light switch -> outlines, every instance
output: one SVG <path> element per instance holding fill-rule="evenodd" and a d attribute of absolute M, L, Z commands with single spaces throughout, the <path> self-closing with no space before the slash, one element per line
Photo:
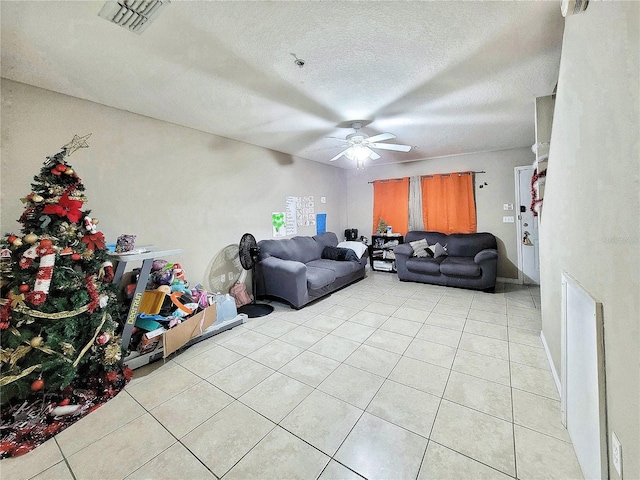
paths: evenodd
<path fill-rule="evenodd" d="M 322 204 L 326 204 L 326 197 L 322 196 L 320 200 Z"/>
<path fill-rule="evenodd" d="M 508 211 L 512 211 L 513 209 L 513 204 L 503 204 L 503 210 Z"/>
<path fill-rule="evenodd" d="M 514 216 L 503 216 L 503 223 L 514 223 Z"/>

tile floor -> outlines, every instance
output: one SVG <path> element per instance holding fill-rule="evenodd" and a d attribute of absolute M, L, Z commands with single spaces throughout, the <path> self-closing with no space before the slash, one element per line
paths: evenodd
<path fill-rule="evenodd" d="M 433 479 L 582 478 L 570 440 L 560 421 L 560 401 L 540 339 L 539 289 L 503 284 L 495 295 L 399 281 L 394 274 L 370 271 L 367 278 L 298 311 L 276 303 L 275 312 L 201 342 L 167 360 L 138 369 L 132 382 L 117 397 L 26 456 L 0 461 L 0 469 L 3 479 L 342 479 Z"/>

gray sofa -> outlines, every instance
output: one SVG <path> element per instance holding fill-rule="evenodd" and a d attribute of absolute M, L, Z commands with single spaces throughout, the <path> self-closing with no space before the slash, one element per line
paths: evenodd
<path fill-rule="evenodd" d="M 439 232 L 417 231 L 410 231 L 405 235 L 404 243 L 394 248 L 398 278 L 402 281 L 410 281 L 488 291 L 494 291 L 496 282 L 498 254 L 495 236 L 489 233 L 455 234 L 444 234 Z M 413 256 L 414 252 L 409 242 L 414 242 L 425 238 L 430 246 L 439 243 L 446 247 L 447 255 L 436 258 Z"/>
<path fill-rule="evenodd" d="M 335 247 L 339 244 L 336 234 L 332 232 L 326 232 L 315 236 L 299 236 L 288 239 L 271 239 L 258 241 L 260 252 L 256 266 L 256 291 L 258 297 L 275 297 L 289 303 L 295 308 L 300 308 L 312 301 L 326 295 L 360 279 L 364 278 L 368 252 L 364 253 L 359 261 L 348 260 L 340 261 L 321 258 L 325 246 Z"/>

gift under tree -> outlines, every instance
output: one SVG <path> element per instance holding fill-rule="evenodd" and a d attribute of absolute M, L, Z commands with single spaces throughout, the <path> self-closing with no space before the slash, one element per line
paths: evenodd
<path fill-rule="evenodd" d="M 56 399 L 58 403 L 49 403 L 47 414 L 52 415 L 51 409 L 59 406 L 76 407 L 56 411 L 57 418 L 70 413 L 77 414 L 83 407 L 83 398 L 73 396 L 77 385 L 92 386 L 107 391 L 112 395 L 117 394 L 116 379 L 122 377 L 120 339 L 116 333 L 120 307 L 113 284 L 113 268 L 108 256 L 104 236 L 97 228 L 98 220 L 81 208 L 87 200 L 81 180 L 67 160 L 72 153 L 87 146 L 87 137 L 76 136 L 55 155 L 47 158 L 31 186 L 31 192 L 22 199 L 25 209 L 18 221 L 21 225 L 20 232 L 6 234 L 1 240 L 0 279 L 2 302 L 0 310 L 1 368 L 0 385 L 3 408 L 10 404 L 17 405 L 34 398 L 45 399 L 44 403 Z"/>

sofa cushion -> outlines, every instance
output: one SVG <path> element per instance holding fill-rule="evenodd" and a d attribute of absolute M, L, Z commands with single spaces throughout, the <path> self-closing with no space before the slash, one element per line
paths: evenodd
<path fill-rule="evenodd" d="M 323 268 L 307 264 L 307 273 L 306 277 L 307 281 L 307 286 L 309 290 L 314 290 L 319 289 L 325 287 L 335 281 L 336 277 L 335 271 L 327 268 Z M 343 264 L 348 264 L 352 262 L 350 262 Z"/>
<path fill-rule="evenodd" d="M 497 249 L 497 243 L 494 235 L 487 233 L 475 233 L 473 234 L 451 234 L 447 236 L 446 242 L 441 244 L 447 244 L 448 254 L 453 257 L 473 257 L 479 252 L 485 249 Z"/>
<path fill-rule="evenodd" d="M 325 245 L 319 243 L 312 237 L 297 236 L 290 239 L 275 239 L 261 240 L 258 244 L 260 248 L 260 259 L 272 256 L 285 260 L 291 260 L 306 263 L 321 257 L 322 250 Z"/>
<path fill-rule="evenodd" d="M 440 265 L 442 261 L 445 257 L 436 258 L 428 257 L 421 258 L 415 257 L 410 257 L 406 262 L 406 266 L 409 271 L 413 273 L 419 274 L 423 274 L 438 275 L 440 272 Z"/>
<path fill-rule="evenodd" d="M 315 260 L 306 264 L 307 267 L 322 268 L 330 270 L 334 272 L 336 278 L 338 278 L 352 273 L 362 268 L 361 264 L 358 262 L 346 261 L 346 262 L 323 259 Z"/>
<path fill-rule="evenodd" d="M 440 265 L 440 272 L 446 275 L 452 276 L 469 277 L 479 277 L 481 274 L 481 270 L 478 264 L 475 263 L 472 257 L 455 257 L 449 256 L 444 258 L 444 259 Z"/>

